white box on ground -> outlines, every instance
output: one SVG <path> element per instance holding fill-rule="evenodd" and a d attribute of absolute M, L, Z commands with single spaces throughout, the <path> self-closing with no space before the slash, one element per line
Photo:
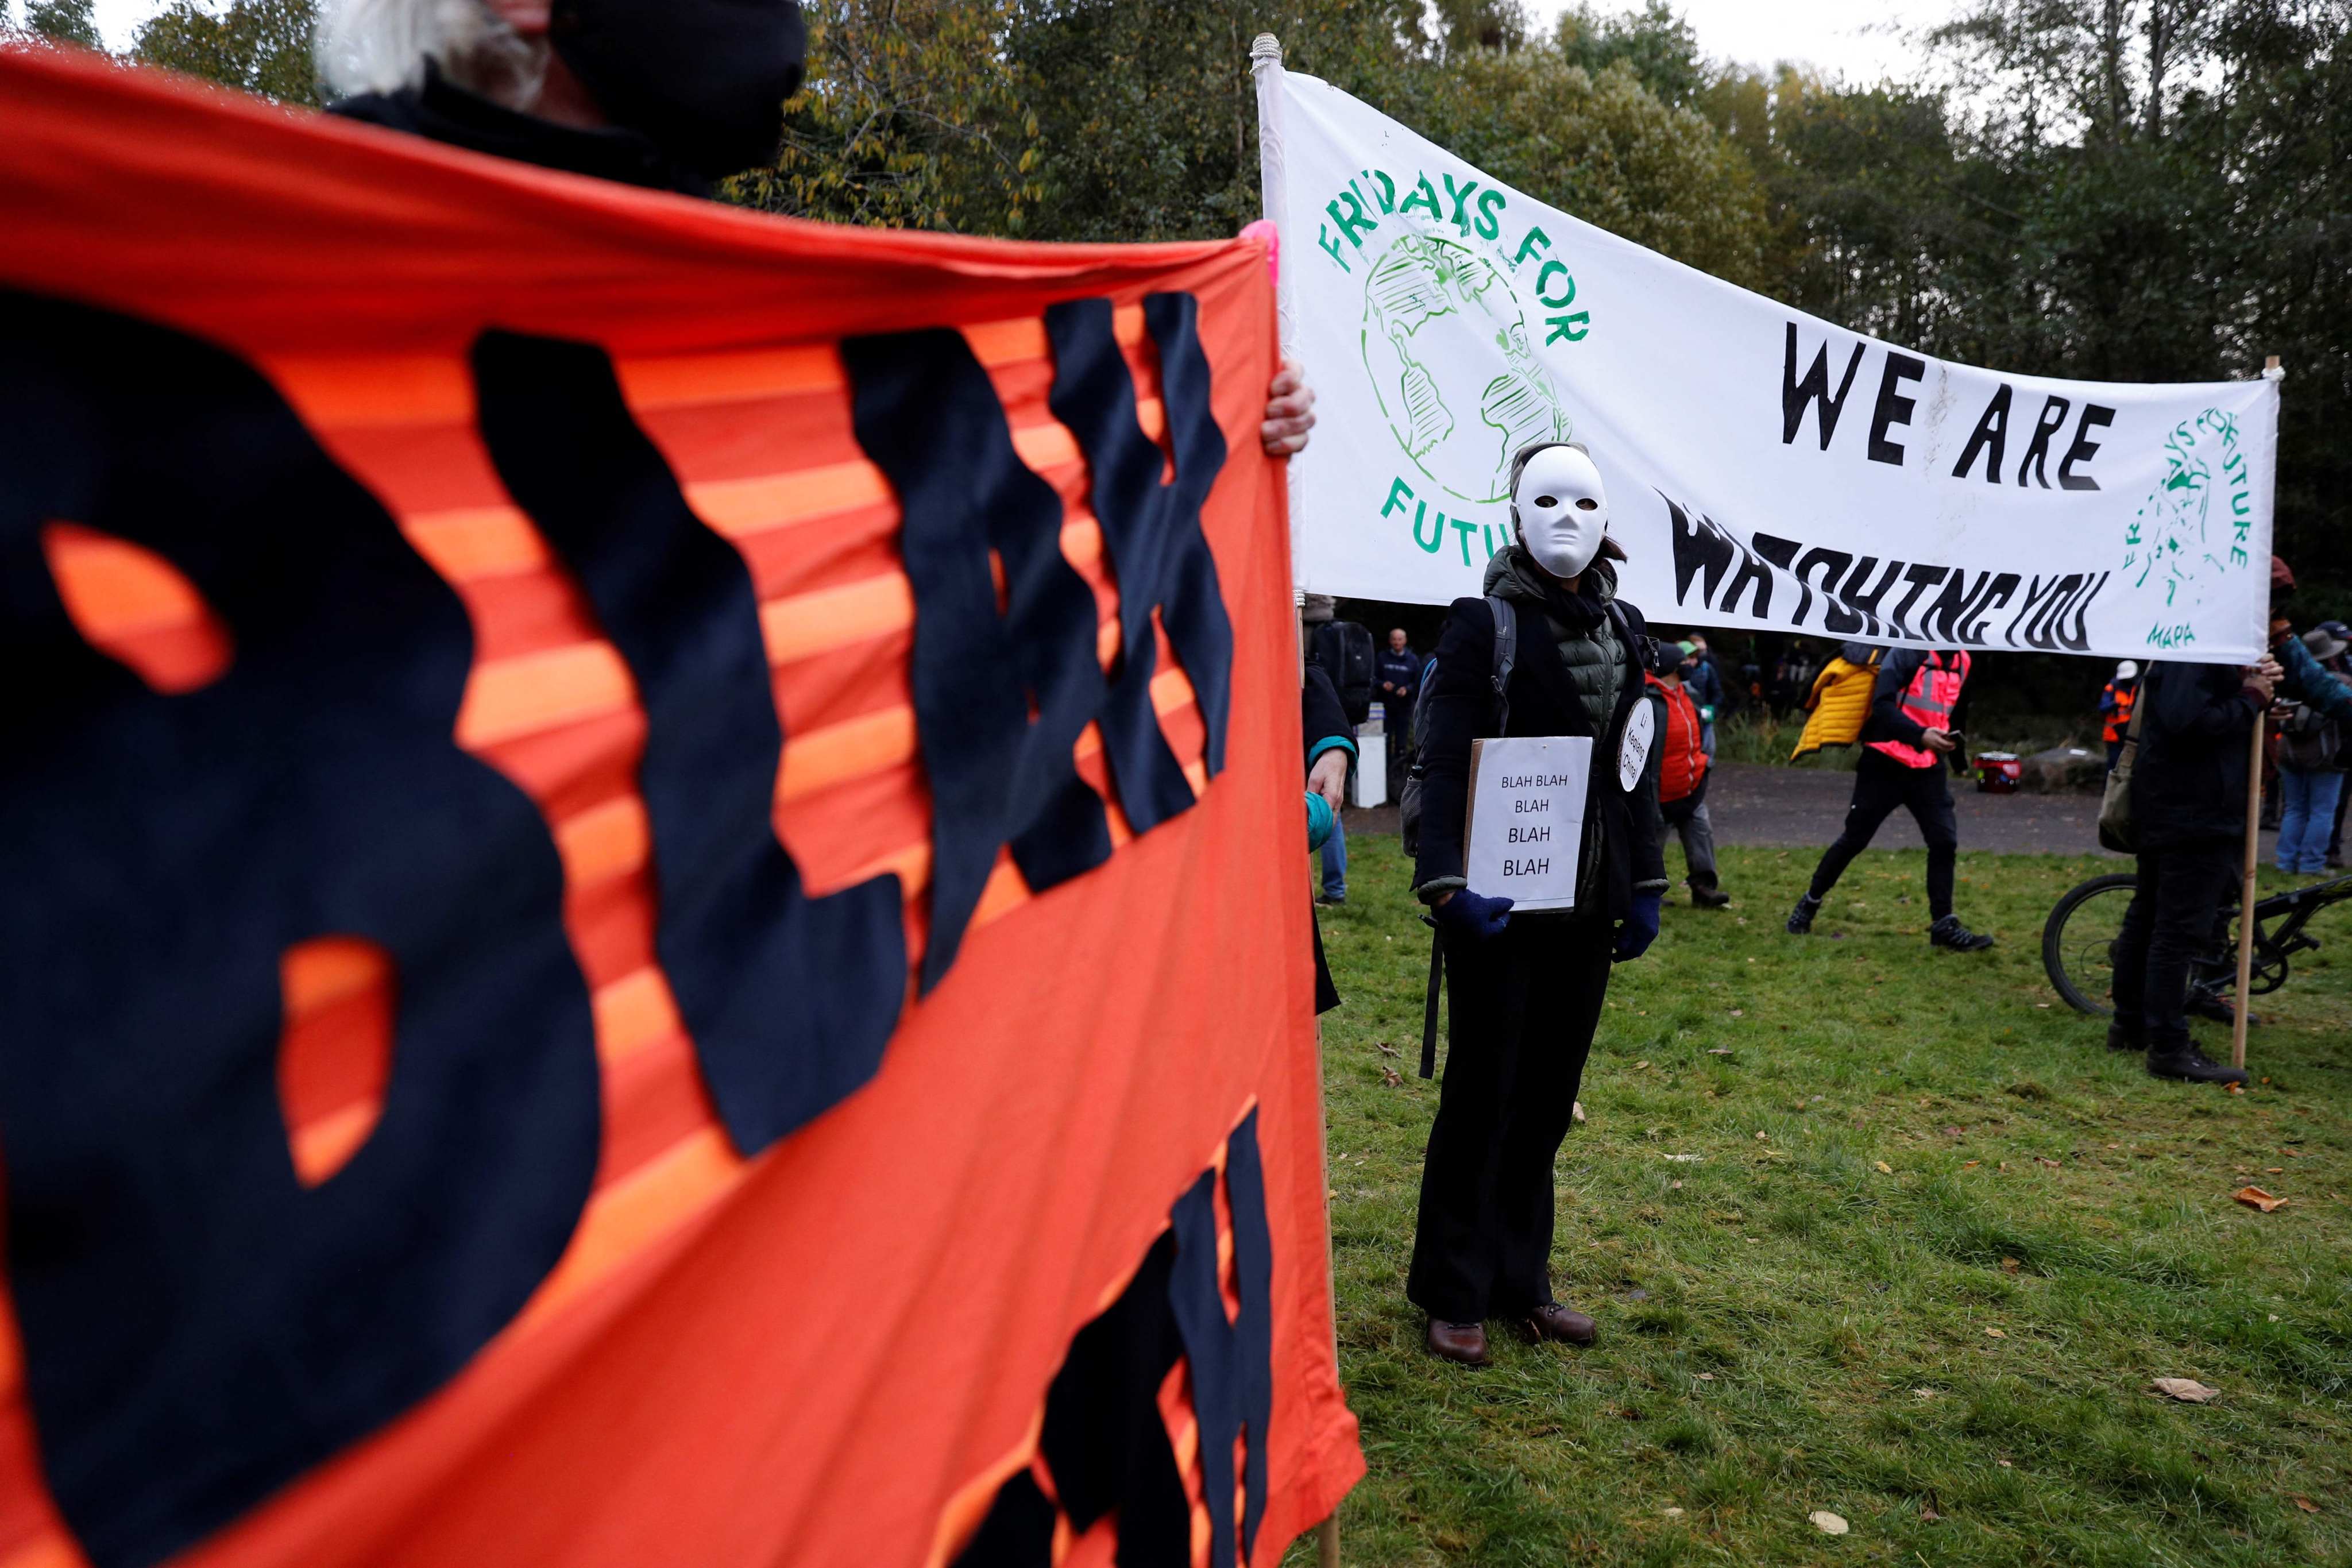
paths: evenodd
<path fill-rule="evenodd" d="M 1370 744 L 1360 744 L 1353 777 L 1351 805 L 1360 809 L 1385 805 L 1387 795 L 1385 774 L 1386 754 L 1381 737 L 1374 735 Z M 1359 731 L 1360 743 L 1363 732 Z"/>
<path fill-rule="evenodd" d="M 1465 879 L 1471 890 L 1486 897 L 1510 897 L 1519 911 L 1558 910 L 1574 909 L 1582 825 L 1593 743 L 1590 737 L 1512 737 L 1474 741 L 1465 834 Z"/>

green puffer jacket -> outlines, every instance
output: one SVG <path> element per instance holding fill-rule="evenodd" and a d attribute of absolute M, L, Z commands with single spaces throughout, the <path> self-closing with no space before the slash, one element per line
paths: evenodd
<path fill-rule="evenodd" d="M 1604 616 L 1591 633 L 1572 632 L 1549 615 L 1537 567 L 1516 543 L 1491 557 L 1484 579 L 1483 594 L 1505 598 L 1523 611 L 1540 616 L 1554 639 L 1597 735 L 1608 735 L 1622 687 L 1625 671 L 1625 654 L 1611 617 Z M 1616 597 L 1616 577 L 1612 562 L 1596 559 L 1582 579 L 1604 606 Z"/>

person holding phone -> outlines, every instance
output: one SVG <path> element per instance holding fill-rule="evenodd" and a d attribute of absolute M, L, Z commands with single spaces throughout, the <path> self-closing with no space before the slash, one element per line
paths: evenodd
<path fill-rule="evenodd" d="M 1880 663 L 1869 717 L 1864 726 L 1854 788 L 1843 830 L 1825 853 L 1785 926 L 1791 935 L 1808 933 L 1827 893 L 1895 808 L 1906 807 L 1919 826 L 1927 848 L 1927 889 L 1932 920 L 1927 935 L 1931 948 L 1973 952 L 1993 946 L 1993 937 L 1968 930 L 1952 912 L 1958 842 L 1955 809 L 1945 775 L 1946 760 L 1959 754 L 1961 737 L 1950 723 L 1971 666 L 1967 651 L 1892 651 Z"/>

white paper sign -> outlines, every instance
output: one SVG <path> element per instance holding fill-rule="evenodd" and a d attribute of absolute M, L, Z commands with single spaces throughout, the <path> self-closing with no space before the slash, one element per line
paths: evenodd
<path fill-rule="evenodd" d="M 1469 889 L 1484 897 L 1509 897 L 1522 912 L 1574 909 L 1593 741 L 1587 737 L 1517 737 L 1483 739 L 1473 742 L 1465 873 Z"/>
<path fill-rule="evenodd" d="M 1654 707 L 1645 694 L 1636 700 L 1623 730 L 1618 763 L 1619 784 L 1623 792 L 1632 793 L 1639 784 L 1654 739 L 1655 719 Z"/>
<path fill-rule="evenodd" d="M 1286 346 L 1307 365 L 1318 396 L 1315 439 L 1290 465 L 1297 585 L 1309 591 L 1430 605 L 1479 594 L 1489 555 L 1510 543 L 1507 467 L 1528 440 L 1572 438 L 1587 443 L 1607 487 L 1622 595 L 1658 623 L 1748 626 L 1871 643 L 2247 662 L 2264 647 L 2279 388 L 2265 379 L 2196 384 L 2098 384 L 1976 369 L 1869 339 L 1701 273 L 1513 190 L 1323 80 L 1286 73 L 1273 94 L 1267 185 L 1279 211 Z"/>

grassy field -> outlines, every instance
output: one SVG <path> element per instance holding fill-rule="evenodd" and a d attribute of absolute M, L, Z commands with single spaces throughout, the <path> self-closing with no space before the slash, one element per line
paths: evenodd
<path fill-rule="evenodd" d="M 1929 953 L 1919 851 L 1859 859 L 1807 940 L 1780 929 L 1814 858 L 1810 851 L 1727 850 L 1728 910 L 1694 910 L 1678 892 L 1650 956 L 1618 970 L 1558 1177 L 1557 1293 L 1601 1320 L 1597 1347 L 1534 1346 L 1491 1324 L 1496 1364 L 1475 1372 L 1438 1362 L 1421 1348 L 1422 1317 L 1402 1297 L 1423 1149 L 1437 1091 L 1415 1077 L 1427 944 L 1393 837 L 1351 842 L 1350 903 L 1321 916 L 1344 1006 L 1324 1019 L 1341 1363 L 1371 1470 L 1341 1512 L 1348 1564 L 1458 1563 L 2352 1564 L 2352 906 L 2330 911 L 2315 930 L 2332 951 L 2305 958 L 2252 1036 L 2247 1094 L 2158 1082 L 2104 1047 L 2104 1026 L 2058 1003 L 2038 964 L 2040 923 L 2061 891 L 2113 862 L 1964 855 L 1958 912 L 2001 942 L 1981 956 Z M 2160 1376 L 2195 1377 L 2221 1390 L 2214 1404 L 2178 1405 L 2147 1392 Z M 2291 1200 L 2267 1215 L 2231 1201 L 2249 1181 Z M 1807 1521 L 1823 1509 L 1852 1523 L 1835 1539 Z M 2209 1053 L 2226 1056 L 2227 1032 L 2200 1024 Z"/>

